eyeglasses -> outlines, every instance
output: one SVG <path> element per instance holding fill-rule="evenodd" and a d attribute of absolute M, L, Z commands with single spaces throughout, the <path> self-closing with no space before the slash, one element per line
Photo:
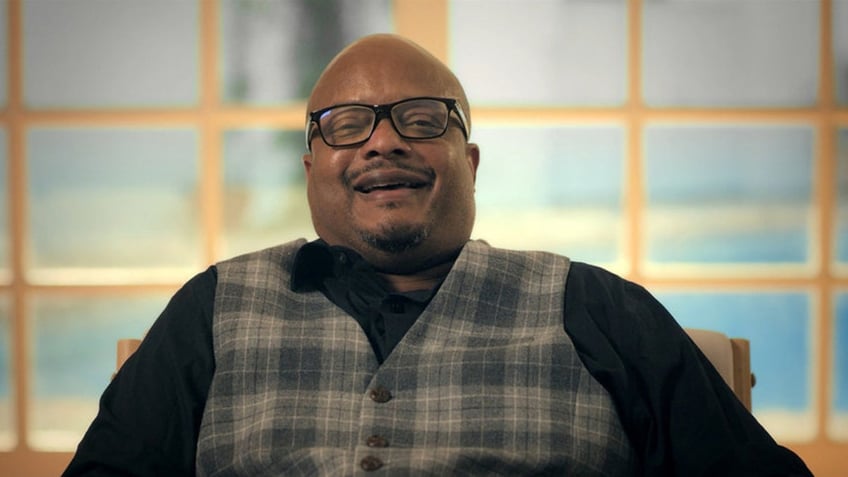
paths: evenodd
<path fill-rule="evenodd" d="M 307 118 L 306 133 L 306 148 L 311 151 L 311 140 L 313 133 L 313 128 L 317 127 L 319 133 L 326 144 L 332 147 L 352 146 L 366 142 L 371 136 L 380 120 L 387 117 L 398 134 L 405 139 L 432 139 L 444 135 L 448 128 L 451 111 L 455 111 L 467 140 L 469 134 L 466 118 L 457 100 L 447 98 L 420 97 L 405 99 L 397 102 L 381 105 L 345 104 L 336 105 L 309 113 Z"/>

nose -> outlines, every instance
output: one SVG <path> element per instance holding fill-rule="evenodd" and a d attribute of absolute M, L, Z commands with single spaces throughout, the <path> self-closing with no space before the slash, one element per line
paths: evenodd
<path fill-rule="evenodd" d="M 406 140 L 400 136 L 394 127 L 389 117 L 384 117 L 379 119 L 371 136 L 362 147 L 364 148 L 366 158 L 381 156 L 388 158 L 402 156 L 406 156 L 409 151 L 409 146 Z"/>

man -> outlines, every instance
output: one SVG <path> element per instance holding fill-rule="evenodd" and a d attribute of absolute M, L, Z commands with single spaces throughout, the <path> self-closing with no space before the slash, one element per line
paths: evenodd
<path fill-rule="evenodd" d="M 661 305 L 646 290 L 600 269 L 549 253 L 500 250 L 470 239 L 475 213 L 474 188 L 480 150 L 468 141 L 471 127 L 468 103 L 460 83 L 444 64 L 411 42 L 392 35 L 375 35 L 359 40 L 340 53 L 323 72 L 309 100 L 306 133 L 308 151 L 303 158 L 313 221 L 320 240 L 308 244 L 301 240 L 222 262 L 189 281 L 176 295 L 102 397 L 100 410 L 65 475 L 349 475 L 375 472 L 390 475 L 588 475 L 655 476 L 810 475 L 803 462 L 768 436 Z"/>

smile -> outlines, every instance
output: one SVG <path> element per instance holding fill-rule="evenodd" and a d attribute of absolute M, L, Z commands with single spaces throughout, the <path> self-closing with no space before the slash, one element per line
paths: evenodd
<path fill-rule="evenodd" d="M 361 193 L 367 194 L 376 191 L 406 189 L 419 189 L 425 187 L 427 184 L 423 182 L 400 182 L 398 183 L 376 184 L 367 186 L 355 187 L 354 190 Z"/>
<path fill-rule="evenodd" d="M 432 186 L 435 176 L 431 171 L 393 168 L 374 168 L 376 169 L 367 170 L 355 175 L 350 185 L 354 191 L 364 194 L 369 194 L 373 192 L 405 190 L 414 190 L 423 189 Z"/>

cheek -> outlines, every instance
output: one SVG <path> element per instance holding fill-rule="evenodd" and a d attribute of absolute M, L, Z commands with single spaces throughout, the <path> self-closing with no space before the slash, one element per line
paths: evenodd
<path fill-rule="evenodd" d="M 325 161 L 319 164 L 317 160 L 313 162 L 307 175 L 307 197 L 314 216 L 327 218 L 336 216 L 340 213 L 343 206 L 343 201 L 347 200 L 347 195 L 341 179 L 343 169 L 332 167 L 338 164 L 321 157 Z"/>
<path fill-rule="evenodd" d="M 326 195 L 332 191 L 336 194 L 343 185 L 342 180 L 346 165 L 345 161 L 330 155 L 319 158 L 313 161 L 307 175 L 309 189 L 318 194 Z"/>
<path fill-rule="evenodd" d="M 463 156 L 454 158 L 456 159 L 450 173 L 450 184 L 448 184 L 450 195 L 457 200 L 464 201 L 469 199 L 473 200 L 473 196 L 475 188 L 475 171 L 469 164 L 467 159 Z"/>

